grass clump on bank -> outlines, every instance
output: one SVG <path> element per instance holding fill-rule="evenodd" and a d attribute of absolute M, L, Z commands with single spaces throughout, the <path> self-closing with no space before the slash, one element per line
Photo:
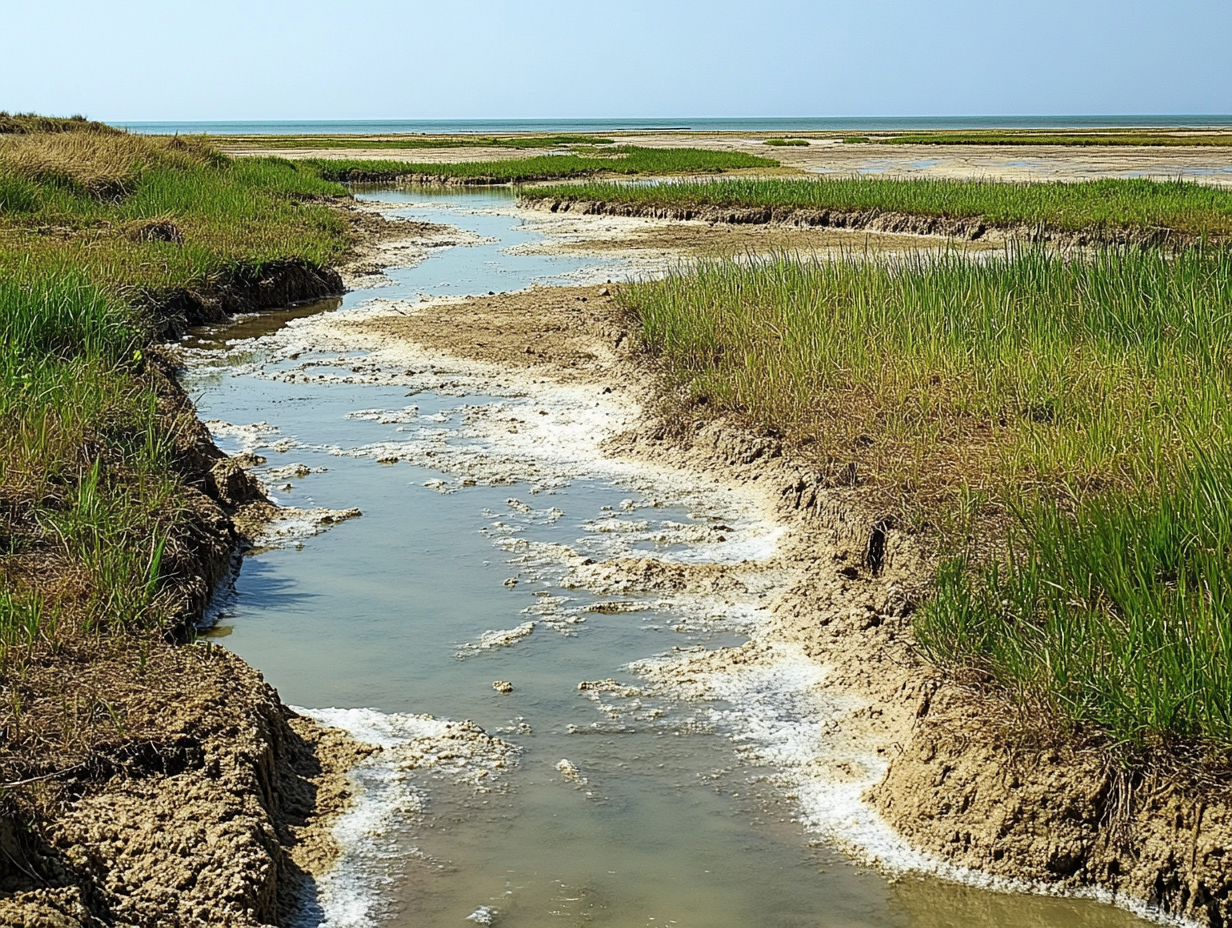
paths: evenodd
<path fill-rule="evenodd" d="M 87 132 L 111 134 L 122 134 L 122 130 L 117 129 L 104 123 L 88 120 L 83 116 L 77 115 L 70 117 L 48 117 L 36 114 L 22 113 L 11 114 L 0 110 L 0 134 L 36 134 L 74 132 Z"/>
<path fill-rule="evenodd" d="M 313 199 L 344 193 L 343 189 L 288 161 L 271 158 L 229 160 L 202 143 L 170 138 L 77 134 L 0 137 L 0 271 L 22 265 L 35 269 L 74 266 L 97 284 L 113 292 L 153 294 L 170 289 L 213 285 L 240 267 L 254 268 L 291 254 L 324 266 L 341 253 L 345 224 L 334 211 Z"/>
<path fill-rule="evenodd" d="M 1232 324 L 1232 253 L 1194 248 L 1169 257 L 1155 251 L 1107 250 L 1082 258 L 1032 248 L 988 260 L 953 252 L 929 259 L 802 261 L 784 256 L 761 264 L 712 263 L 662 281 L 634 284 L 620 298 L 641 319 L 646 347 L 662 359 L 674 396 L 779 432 L 837 473 L 852 473 L 906 520 L 944 530 L 946 543 L 973 553 L 947 564 L 938 578 L 938 597 L 919 616 L 918 635 L 935 662 L 976 672 L 1032 707 L 1045 707 L 1071 727 L 1093 730 L 1132 752 L 1188 740 L 1232 748 L 1232 561 Z M 1009 553 L 989 557 L 989 536 L 1011 524 Z"/>
<path fill-rule="evenodd" d="M 526 198 L 586 200 L 645 207 L 799 210 L 881 211 L 910 215 L 979 220 L 991 226 L 1004 228 L 1029 227 L 1064 233 L 1134 230 L 1145 233 L 1166 229 L 1191 237 L 1232 235 L 1232 191 L 1180 180 L 1161 182 L 1139 179 L 1106 179 L 1073 183 L 1057 182 L 1013 183 L 980 180 L 829 178 L 812 180 L 735 178 L 722 180 L 680 181 L 650 186 L 595 182 L 578 185 L 530 188 L 522 193 Z"/>
<path fill-rule="evenodd" d="M 1211 747 L 1226 758 L 1232 745 L 1232 538 L 1232 455 L 1223 440 L 1217 446 L 1192 448 L 1194 455 L 1150 488 L 1092 495 L 1067 510 L 1038 500 L 1024 504 L 1012 534 L 1012 554 L 1007 560 L 976 566 L 961 558 L 944 563 L 938 575 L 936 595 L 916 620 L 917 636 L 935 662 L 977 672 L 1012 694 L 1019 702 L 1066 721 L 1070 729 L 1091 726 L 1131 756 L 1184 743 Z"/>
<path fill-rule="evenodd" d="M 162 549 L 177 517 L 177 494 L 165 425 L 159 418 L 156 397 L 141 380 L 141 348 L 148 337 L 137 312 L 91 283 L 80 271 L 67 266 L 55 274 L 21 272 L 0 277 L 0 504 L 0 678 L 19 667 L 37 651 L 80 637 L 120 628 L 147 628 L 159 622 L 154 603 Z"/>
<path fill-rule="evenodd" d="M 804 147 L 809 145 L 808 140 L 799 138 L 772 138 L 765 140 L 764 144 L 776 147 Z"/>
<path fill-rule="evenodd" d="M 392 180 L 408 176 L 432 177 L 447 181 L 486 183 L 517 183 L 588 176 L 598 174 L 652 175 L 719 172 L 738 169 L 778 167 L 777 161 L 741 153 L 682 148 L 678 149 L 647 148 L 634 146 L 616 146 L 599 153 L 548 155 L 504 161 L 460 163 L 413 163 L 396 161 L 311 159 L 300 163 L 309 165 L 324 179 L 338 181 Z"/>
<path fill-rule="evenodd" d="M 199 142 L 118 134 L 77 132 L 0 136 L 0 511 L 0 676 L 72 641 L 156 625 L 174 612 L 169 602 L 157 598 L 172 580 L 167 545 L 182 537 L 188 513 L 184 485 L 173 458 L 177 424 L 161 410 L 145 352 L 159 323 L 159 304 L 180 290 L 208 292 L 238 276 L 251 276 L 272 261 L 293 258 L 324 265 L 346 248 L 347 226 L 334 211 L 314 199 L 343 189 L 276 158 L 231 161 Z"/>

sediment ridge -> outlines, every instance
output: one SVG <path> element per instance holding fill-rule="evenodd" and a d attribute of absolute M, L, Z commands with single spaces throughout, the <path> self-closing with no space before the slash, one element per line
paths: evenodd
<path fill-rule="evenodd" d="M 522 205 L 527 208 L 551 212 L 743 225 L 777 224 L 802 228 L 816 228 L 941 237 L 969 241 L 1029 241 L 1071 246 L 1110 245 L 1153 246 L 1192 244 L 1198 239 L 1165 228 L 1144 230 L 1117 228 L 1071 232 L 1034 226 L 997 226 L 981 218 L 961 218 L 912 214 L 880 210 L 792 209 L 768 207 L 672 206 L 537 197 L 533 189 L 522 191 Z"/>

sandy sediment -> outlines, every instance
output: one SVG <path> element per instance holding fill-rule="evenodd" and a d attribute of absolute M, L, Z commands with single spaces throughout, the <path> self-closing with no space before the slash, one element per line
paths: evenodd
<path fill-rule="evenodd" d="M 1229 789 L 1172 777 L 1134 783 L 1117 773 L 1097 750 L 1043 740 L 1013 722 L 1008 705 L 948 682 L 919 657 L 911 632 L 911 615 L 928 592 L 932 561 L 925 542 L 870 505 L 862 489 L 800 460 L 773 438 L 750 435 L 735 422 L 647 422 L 608 441 L 610 454 L 698 470 L 756 490 L 786 531 L 774 566 L 791 580 L 743 647 L 686 653 L 642 668 L 651 683 L 678 694 L 704 697 L 718 681 L 760 672 L 773 682 L 785 659 L 803 655 L 812 668 L 809 685 L 830 696 L 838 708 L 822 724 L 825 747 L 793 762 L 801 795 L 824 783 L 802 815 L 830 839 L 890 870 L 919 869 L 1002 888 L 1095 895 L 1150 914 L 1179 916 L 1201 924 L 1224 925 L 1232 918 L 1232 864 L 1225 853 L 1232 840 Z M 617 313 L 610 286 L 550 289 L 424 305 L 405 315 L 368 316 L 353 323 L 370 334 L 567 383 L 652 384 L 654 376 L 630 350 L 631 326 Z M 720 592 L 743 582 L 740 565 L 673 565 L 637 558 L 577 565 L 569 581 L 602 591 L 693 590 Z M 863 796 L 863 818 L 855 826 L 833 821 L 821 804 Z"/>

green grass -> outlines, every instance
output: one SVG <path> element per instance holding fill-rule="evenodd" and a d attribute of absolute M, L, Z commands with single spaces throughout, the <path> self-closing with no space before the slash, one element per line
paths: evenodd
<path fill-rule="evenodd" d="M 793 146 L 796 147 L 808 146 L 809 142 L 805 139 L 791 138 L 772 138 L 765 140 L 764 144 L 777 147 Z"/>
<path fill-rule="evenodd" d="M 337 149 L 441 149 L 488 148 L 540 149 L 582 146 L 603 146 L 615 144 L 612 139 L 585 135 L 519 136 L 512 137 L 469 136 L 447 137 L 409 137 L 383 138 L 312 136 L 282 136 L 216 137 L 209 140 L 213 143 L 225 147 L 248 146 L 271 150 L 306 149 L 332 150 Z"/>
<path fill-rule="evenodd" d="M 54 267 L 64 262 L 82 269 L 96 284 L 128 295 L 206 286 L 242 267 L 259 267 L 266 262 L 295 254 L 322 266 L 336 258 L 344 244 L 344 222 L 334 211 L 312 199 L 345 193 L 340 186 L 323 180 L 312 170 L 278 158 L 227 159 L 202 146 L 177 146 L 174 141 L 125 136 L 100 144 L 87 136 L 16 137 L 0 144 L 0 272 L 20 265 Z M 183 244 L 139 241 L 138 231 L 146 224 L 170 218 L 183 234 Z"/>
<path fill-rule="evenodd" d="M 1072 133 L 990 132 L 970 131 L 953 133 L 928 133 L 901 135 L 879 140 L 882 144 L 964 145 L 1021 145 L 1076 146 L 1220 147 L 1232 146 L 1232 133 L 1171 135 L 1139 132 Z"/>
<path fill-rule="evenodd" d="M 696 149 L 664 149 L 629 146 L 616 146 L 601 153 L 541 156 L 503 161 L 459 163 L 412 163 L 395 161 L 310 159 L 300 164 L 309 164 L 322 178 L 340 181 L 396 178 L 400 176 L 417 175 L 453 180 L 469 180 L 493 183 L 520 183 L 603 174 L 652 175 L 718 172 L 737 169 L 777 167 L 778 161 L 740 153 L 711 151 Z"/>
<path fill-rule="evenodd" d="M 897 509 L 908 524 L 946 528 L 946 544 L 985 551 L 997 512 L 1018 512 L 1011 553 L 994 567 L 959 560 L 939 576 L 937 600 L 920 615 L 919 638 L 942 666 L 976 668 L 1030 707 L 1046 707 L 1072 729 L 1086 727 L 1135 750 L 1185 739 L 1232 747 L 1232 586 L 1232 265 L 1227 250 L 1187 250 L 1170 257 L 1153 251 L 1109 250 L 1081 259 L 1032 248 L 1004 257 L 980 258 L 957 253 L 876 263 L 863 260 L 801 261 L 785 256 L 759 264 L 719 263 L 622 290 L 620 299 L 641 321 L 645 346 L 663 361 L 669 396 L 783 434 L 821 465 L 845 472 L 852 463 L 870 495 Z"/>
<path fill-rule="evenodd" d="M 0 139 L 0 674 L 21 669 L 35 652 L 53 651 L 67 641 L 155 626 L 169 616 L 161 599 L 165 545 L 182 537 L 188 512 L 184 488 L 174 466 L 175 424 L 160 413 L 145 358 L 162 296 L 178 289 L 205 289 L 272 260 L 298 257 L 322 265 L 338 257 L 347 242 L 344 221 L 318 198 L 344 192 L 309 169 L 275 158 L 228 160 L 200 142 L 84 132 L 14 135 Z M 173 223 L 184 242 L 143 241 L 140 231 L 152 223 Z"/>
<path fill-rule="evenodd" d="M 524 191 L 525 197 L 587 200 L 654 207 L 770 208 L 780 210 L 877 210 L 904 214 L 981 220 L 990 226 L 1008 228 L 1027 226 L 1062 232 L 1152 231 L 1164 228 L 1192 237 L 1232 235 L 1232 191 L 1185 181 L 1160 182 L 1140 179 L 1109 179 L 1072 183 L 1051 182 L 1011 183 L 978 180 L 835 178 L 808 180 L 735 178 L 710 181 L 681 181 L 649 186 L 594 182 L 573 186 L 540 187 Z"/>
<path fill-rule="evenodd" d="M 156 398 L 140 381 L 142 348 L 149 336 L 138 314 L 129 306 L 91 283 L 80 270 L 64 265 L 55 273 L 21 268 L 0 278 L 0 497 L 0 673 L 7 669 L 13 649 L 25 654 L 67 635 L 89 634 L 109 627 L 153 625 L 158 617 L 150 611 L 158 577 L 158 554 L 177 516 L 176 484 L 171 476 L 170 441 L 158 416 Z"/>
<path fill-rule="evenodd" d="M 1082 501 L 1069 512 L 1038 502 L 1025 508 L 1013 536 L 1013 556 L 1005 562 L 975 566 L 961 559 L 946 562 L 938 574 L 936 597 L 916 619 L 917 636 L 936 663 L 980 672 L 1025 704 L 1067 721 L 1070 731 L 1093 727 L 1131 757 L 1173 747 L 1180 741 L 1210 746 L 1225 757 L 1232 742 L 1232 500 L 1232 454 L 1223 442 L 1194 450 L 1194 458 L 1167 475 L 1158 491 L 1100 495 Z"/>

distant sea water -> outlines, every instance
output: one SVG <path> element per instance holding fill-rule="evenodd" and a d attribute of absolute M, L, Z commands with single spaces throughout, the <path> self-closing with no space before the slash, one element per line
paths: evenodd
<path fill-rule="evenodd" d="M 990 129 L 1034 129 L 1148 127 L 1232 127 L 1232 115 L 1193 115 L 988 116 L 941 117 L 701 118 L 655 119 L 393 120 L 234 121 L 112 122 L 135 133 L 156 134 L 267 135 L 327 134 L 332 135 L 422 134 L 589 133 L 648 130 L 777 132 Z"/>

